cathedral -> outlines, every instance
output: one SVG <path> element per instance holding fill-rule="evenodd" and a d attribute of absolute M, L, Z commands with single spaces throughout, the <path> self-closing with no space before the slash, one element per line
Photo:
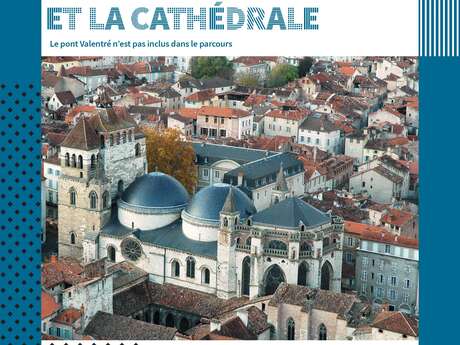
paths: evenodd
<path fill-rule="evenodd" d="M 241 296 L 255 297 L 273 294 L 278 286 L 283 282 L 339 292 L 341 284 L 343 220 L 320 211 L 293 195 L 286 182 L 281 164 L 272 193 L 270 207 L 257 211 L 252 200 L 239 188 L 230 184 L 219 183 L 204 187 L 191 197 L 181 183 L 171 176 L 158 172 L 146 173 L 145 139 L 134 123 L 115 112 L 110 101 L 101 96 L 96 114 L 88 118 L 81 118 L 61 145 L 61 157 L 62 172 L 59 185 L 59 255 L 75 257 L 87 263 L 106 257 L 109 262 L 127 261 L 148 272 L 150 281 L 161 284 L 168 283 L 212 294 L 224 299 Z"/>

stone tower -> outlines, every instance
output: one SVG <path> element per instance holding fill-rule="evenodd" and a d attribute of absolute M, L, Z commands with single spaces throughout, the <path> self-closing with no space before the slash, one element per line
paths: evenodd
<path fill-rule="evenodd" d="M 237 296 L 237 286 L 235 251 L 236 248 L 235 229 L 239 222 L 239 216 L 240 214 L 236 207 L 236 203 L 233 190 L 234 187 L 230 187 L 229 191 L 222 209 L 220 213 L 220 228 L 218 232 L 218 237 L 217 260 L 218 264 L 217 277 L 217 297 L 226 299 Z"/>
<path fill-rule="evenodd" d="M 277 175 L 276 182 L 275 186 L 272 192 L 271 203 L 271 205 L 273 205 L 284 200 L 290 196 L 291 194 L 288 187 L 284 174 L 283 164 L 281 161 L 280 168 L 280 169 Z"/>
<path fill-rule="evenodd" d="M 144 136 L 136 132 L 136 124 L 126 116 L 116 114 L 112 106 L 112 100 L 104 93 L 99 98 L 95 114 L 90 117 L 82 117 L 61 144 L 60 159 L 62 171 L 59 181 L 58 201 L 58 243 L 59 257 L 69 256 L 82 260 L 83 254 L 82 241 L 89 232 L 98 232 L 109 221 L 112 203 L 121 192 L 138 176 L 144 174 L 146 169 L 145 142 Z"/>

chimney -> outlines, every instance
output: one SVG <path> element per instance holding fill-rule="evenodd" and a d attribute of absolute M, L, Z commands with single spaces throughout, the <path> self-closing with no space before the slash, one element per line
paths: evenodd
<path fill-rule="evenodd" d="M 317 154 L 317 146 L 314 146 L 313 151 L 313 162 L 316 162 Z"/>
<path fill-rule="evenodd" d="M 246 309 L 242 309 L 237 311 L 237 318 L 238 316 L 246 327 L 248 326 L 248 311 Z"/>
<path fill-rule="evenodd" d="M 244 176 L 243 172 L 241 172 L 238 174 L 238 178 L 237 185 L 240 186 L 243 184 L 243 176 Z"/>
<path fill-rule="evenodd" d="M 57 263 L 58 259 L 57 261 L 57 256 L 55 255 L 51 255 L 50 258 L 50 263 Z"/>
<path fill-rule="evenodd" d="M 220 320 L 216 319 L 212 319 L 210 322 L 210 332 L 216 331 L 220 331 L 221 329 L 221 324 Z"/>

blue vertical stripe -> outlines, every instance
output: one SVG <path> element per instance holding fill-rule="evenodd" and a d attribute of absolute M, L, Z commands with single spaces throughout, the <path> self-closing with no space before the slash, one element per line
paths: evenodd
<path fill-rule="evenodd" d="M 419 0 L 419 6 L 418 11 L 419 21 L 418 25 L 419 29 L 419 56 L 459 56 L 459 16 L 459 0 Z"/>

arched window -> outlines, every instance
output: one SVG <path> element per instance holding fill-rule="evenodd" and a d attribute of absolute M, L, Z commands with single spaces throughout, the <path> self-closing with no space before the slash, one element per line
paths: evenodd
<path fill-rule="evenodd" d="M 247 225 L 250 226 L 252 225 L 252 223 L 251 219 L 247 219 Z"/>
<path fill-rule="evenodd" d="M 119 132 L 117 133 L 116 134 L 116 144 L 119 145 L 120 144 L 120 140 L 121 136 Z"/>
<path fill-rule="evenodd" d="M 300 251 L 302 252 L 306 252 L 311 251 L 311 247 L 308 243 L 309 242 L 302 242 L 300 246 Z"/>
<path fill-rule="evenodd" d="M 70 205 L 75 206 L 76 204 L 76 192 L 74 188 L 72 188 L 69 190 L 70 200 Z"/>
<path fill-rule="evenodd" d="M 318 335 L 318 339 L 321 340 L 327 340 L 327 329 L 325 325 L 323 324 L 322 323 L 319 327 Z"/>
<path fill-rule="evenodd" d="M 226 217 L 224 217 L 224 222 L 223 222 L 225 227 L 228 227 L 228 218 Z"/>
<path fill-rule="evenodd" d="M 92 209 L 96 209 L 97 207 L 97 196 L 96 192 L 92 191 L 91 191 L 89 196 L 90 200 L 90 208 Z"/>
<path fill-rule="evenodd" d="M 177 277 L 181 276 L 180 275 L 180 265 L 178 261 L 174 260 L 171 265 L 171 268 L 172 276 Z"/>
<path fill-rule="evenodd" d="M 273 249 L 287 250 L 287 246 L 284 242 L 276 240 L 273 240 L 269 242 L 268 248 Z"/>
<path fill-rule="evenodd" d="M 109 138 L 109 142 L 110 146 L 113 146 L 114 142 L 114 138 L 113 134 L 110 134 Z"/>
<path fill-rule="evenodd" d="M 330 243 L 330 241 L 329 237 L 325 237 L 324 239 L 323 237 L 323 247 L 327 247 Z"/>
<path fill-rule="evenodd" d="M 172 314 L 168 314 L 166 317 L 165 324 L 166 327 L 175 327 L 175 319 L 173 315 Z"/>
<path fill-rule="evenodd" d="M 251 239 L 252 241 L 251 237 L 248 237 L 246 240 L 245 244 L 248 246 L 251 246 Z"/>
<path fill-rule="evenodd" d="M 275 196 L 274 204 L 275 202 L 275 204 L 279 203 L 279 197 L 277 196 Z"/>
<path fill-rule="evenodd" d="M 251 268 L 250 267 L 251 265 L 249 256 L 247 256 L 243 259 L 242 264 L 242 276 L 241 291 L 242 295 L 249 296 L 250 292 L 250 272 Z"/>
<path fill-rule="evenodd" d="M 299 265 L 298 270 L 298 276 L 297 285 L 303 286 L 307 286 L 307 277 L 309 269 L 308 264 L 304 261 Z"/>
<path fill-rule="evenodd" d="M 156 310 L 153 316 L 153 323 L 156 324 L 160 324 L 160 312 L 157 310 Z"/>
<path fill-rule="evenodd" d="M 118 182 L 117 189 L 119 193 L 122 193 L 124 189 L 124 185 L 123 180 L 119 180 Z"/>
<path fill-rule="evenodd" d="M 80 154 L 78 157 L 78 167 L 79 169 L 83 169 L 83 158 Z"/>
<path fill-rule="evenodd" d="M 103 208 L 108 208 L 110 203 L 110 196 L 108 191 L 105 191 L 103 194 L 102 198 L 103 202 Z"/>
<path fill-rule="evenodd" d="M 127 139 L 127 136 L 126 131 L 123 131 L 122 134 L 122 143 L 126 143 Z"/>
<path fill-rule="evenodd" d="M 70 157 L 69 153 L 66 153 L 65 156 L 65 166 L 69 167 L 70 165 Z"/>
<path fill-rule="evenodd" d="M 101 149 L 105 148 L 105 139 L 104 135 L 100 135 L 100 148 L 103 148 Z"/>
<path fill-rule="evenodd" d="M 202 283 L 205 284 L 210 284 L 210 270 L 208 268 L 204 268 L 202 271 Z"/>
<path fill-rule="evenodd" d="M 71 232 L 70 235 L 70 244 L 75 244 L 76 242 L 76 237 L 75 233 Z"/>
<path fill-rule="evenodd" d="M 295 323 L 293 319 L 291 318 L 290 317 L 287 321 L 287 340 L 295 340 Z"/>
<path fill-rule="evenodd" d="M 195 278 L 195 261 L 192 257 L 188 257 L 186 261 L 186 276 L 190 278 Z"/>
<path fill-rule="evenodd" d="M 94 169 L 96 166 L 96 158 L 94 154 L 91 156 L 90 167 L 92 169 Z"/>
<path fill-rule="evenodd" d="M 116 262 L 116 249 L 112 246 L 108 246 L 107 249 L 107 256 L 109 261 L 112 262 Z"/>
<path fill-rule="evenodd" d="M 132 140 L 132 130 L 129 130 L 128 133 L 128 141 L 131 142 Z"/>
<path fill-rule="evenodd" d="M 76 155 L 74 154 L 72 154 L 71 165 L 72 167 L 76 168 L 77 163 L 76 160 Z"/>
<path fill-rule="evenodd" d="M 138 157 L 141 155 L 141 151 L 140 144 L 138 143 L 136 143 L 135 148 L 135 156 Z"/>

